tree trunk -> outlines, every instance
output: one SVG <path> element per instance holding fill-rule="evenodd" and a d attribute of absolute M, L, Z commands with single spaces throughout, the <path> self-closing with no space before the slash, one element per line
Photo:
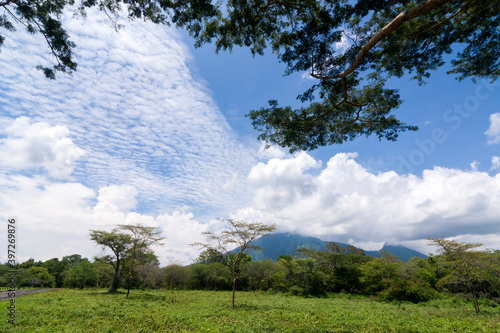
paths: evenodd
<path fill-rule="evenodd" d="M 232 297 L 232 306 L 234 309 L 235 303 L 235 293 L 236 283 L 236 279 L 233 273 L 233 280 Z"/>
<path fill-rule="evenodd" d="M 131 286 L 132 280 L 133 282 L 134 268 L 134 259 L 136 258 L 133 258 L 132 263 L 130 276 L 128 281 L 128 285 L 126 297 L 128 298 Z"/>
<path fill-rule="evenodd" d="M 477 295 L 474 285 L 472 288 L 473 300 L 476 313 L 479 313 L 479 307 L 478 302 Z"/>
<path fill-rule="evenodd" d="M 115 272 L 115 276 L 114 274 L 112 285 L 110 290 L 108 291 L 111 292 L 116 292 L 118 288 L 120 279 L 119 280 L 119 276 L 118 272 Z"/>
<path fill-rule="evenodd" d="M 240 258 L 236 257 L 232 265 L 232 278 L 233 282 L 232 291 L 232 306 L 234 309 L 235 303 L 235 298 L 236 280 L 236 270 L 239 259 Z"/>
<path fill-rule="evenodd" d="M 116 292 L 119 286 L 120 278 L 120 269 L 119 258 L 117 258 L 117 260 L 115 268 L 115 273 L 113 279 L 112 285 L 109 291 L 110 292 Z"/>

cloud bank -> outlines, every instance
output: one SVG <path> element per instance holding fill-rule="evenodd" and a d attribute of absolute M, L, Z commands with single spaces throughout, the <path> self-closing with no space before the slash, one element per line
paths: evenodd
<path fill-rule="evenodd" d="M 377 246 L 386 241 L 407 244 L 417 243 L 417 247 L 426 253 L 424 245 L 427 237 L 461 237 L 474 234 L 476 238 L 484 238 L 490 247 L 495 247 L 500 241 L 500 226 L 498 214 L 500 210 L 500 176 L 476 171 L 463 171 L 438 167 L 424 171 L 422 176 L 400 175 L 393 171 L 374 174 L 356 162 L 356 153 L 340 153 L 331 158 L 324 169 L 316 177 L 307 171 L 319 168 L 320 164 L 304 151 L 291 158 L 273 159 L 266 163 L 259 163 L 251 170 L 249 178 L 254 187 L 255 196 L 252 206 L 238 211 L 234 216 L 252 220 L 263 220 L 270 223 L 277 222 L 281 231 L 295 232 L 325 239 L 364 245 L 372 243 Z"/>

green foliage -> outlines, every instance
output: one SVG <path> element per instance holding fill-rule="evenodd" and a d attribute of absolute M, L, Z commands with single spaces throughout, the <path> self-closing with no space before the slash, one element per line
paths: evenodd
<path fill-rule="evenodd" d="M 200 263 L 209 264 L 218 262 L 219 263 L 226 264 L 227 262 L 227 257 L 222 253 L 216 249 L 212 248 L 207 248 L 201 252 L 196 260 L 196 263 Z"/>
<path fill-rule="evenodd" d="M 31 258 L 26 261 L 18 265 L 20 266 L 17 267 L 24 269 L 28 269 L 32 267 L 38 267 L 42 266 L 42 262 L 41 261 L 35 262 L 36 261 L 32 258 Z"/>
<path fill-rule="evenodd" d="M 55 278 L 48 272 L 47 268 L 43 267 L 32 266 L 27 269 L 21 268 L 16 271 L 16 283 L 18 287 L 43 288 L 51 288 L 55 286 Z M 10 285 L 10 274 L 5 274 L 0 280 L 2 285 L 6 286 Z"/>
<path fill-rule="evenodd" d="M 109 288 L 111 287 L 114 275 L 114 271 L 113 267 L 106 263 L 98 261 L 94 261 L 93 265 L 96 269 L 98 274 L 98 281 L 97 286 L 104 288 Z"/>
<path fill-rule="evenodd" d="M 270 289 L 275 290 L 279 289 L 277 282 L 276 276 L 281 272 L 285 271 L 282 265 L 276 264 L 269 260 L 265 260 L 261 261 L 256 261 L 248 262 L 243 269 L 242 275 L 247 282 L 249 290 L 268 290 Z"/>
<path fill-rule="evenodd" d="M 65 287 L 76 288 L 93 287 L 97 285 L 99 280 L 99 275 L 96 267 L 92 265 L 89 261 L 83 261 L 77 265 L 73 266 L 69 269 L 64 281 Z"/>
<path fill-rule="evenodd" d="M 2 264 L 0 264 L 0 277 L 4 275 L 11 269 L 9 264 L 8 263 L 7 261 L 6 263 Z"/>
<path fill-rule="evenodd" d="M 72 254 L 74 255 L 64 256 L 62 259 L 63 266 L 68 267 L 72 267 L 81 263 L 89 260 L 86 258 L 82 258 L 82 256 L 78 254 Z"/>
<path fill-rule="evenodd" d="M 55 278 L 55 283 L 56 287 L 62 287 L 63 285 L 63 281 L 66 269 L 65 263 L 61 261 L 60 262 L 58 258 L 54 258 L 44 262 L 42 266 L 43 267 L 47 268 L 48 272 Z"/>
<path fill-rule="evenodd" d="M 191 273 L 189 282 L 190 288 L 194 289 L 205 290 L 231 290 L 231 273 L 227 266 L 220 263 L 213 263 L 208 265 L 200 264 L 195 264 L 190 266 L 190 271 Z"/>

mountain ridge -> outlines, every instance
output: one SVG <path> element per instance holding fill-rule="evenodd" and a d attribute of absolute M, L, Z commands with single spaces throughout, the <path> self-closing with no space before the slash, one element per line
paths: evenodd
<path fill-rule="evenodd" d="M 329 243 L 316 237 L 308 236 L 303 236 L 298 234 L 288 233 L 276 233 L 262 237 L 251 243 L 251 245 L 257 245 L 263 249 L 260 251 L 249 251 L 248 253 L 252 258 L 252 260 L 259 260 L 268 259 L 276 262 L 280 255 L 292 255 L 297 249 L 304 248 L 325 251 L 326 249 L 325 245 Z M 407 262 L 412 257 L 426 258 L 427 256 L 417 251 L 401 245 L 393 245 L 385 243 L 383 247 L 377 251 L 364 251 L 367 256 L 376 257 L 380 257 L 381 253 L 380 252 L 385 250 L 398 257 L 395 259 Z M 337 242 L 345 249 L 348 244 Z"/>

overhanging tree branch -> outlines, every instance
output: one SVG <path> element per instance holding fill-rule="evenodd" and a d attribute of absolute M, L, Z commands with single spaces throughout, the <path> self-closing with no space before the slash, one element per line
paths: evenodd
<path fill-rule="evenodd" d="M 312 77 L 323 80 L 343 78 L 352 73 L 361 63 L 371 49 L 376 46 L 376 44 L 389 35 L 406 22 L 420 16 L 428 13 L 431 11 L 444 5 L 453 0 L 429 0 L 424 3 L 416 6 L 406 11 L 401 13 L 397 16 L 388 24 L 379 31 L 366 43 L 362 46 L 356 58 L 347 69 L 336 75 L 324 76 L 313 73 L 310 74 Z"/>

